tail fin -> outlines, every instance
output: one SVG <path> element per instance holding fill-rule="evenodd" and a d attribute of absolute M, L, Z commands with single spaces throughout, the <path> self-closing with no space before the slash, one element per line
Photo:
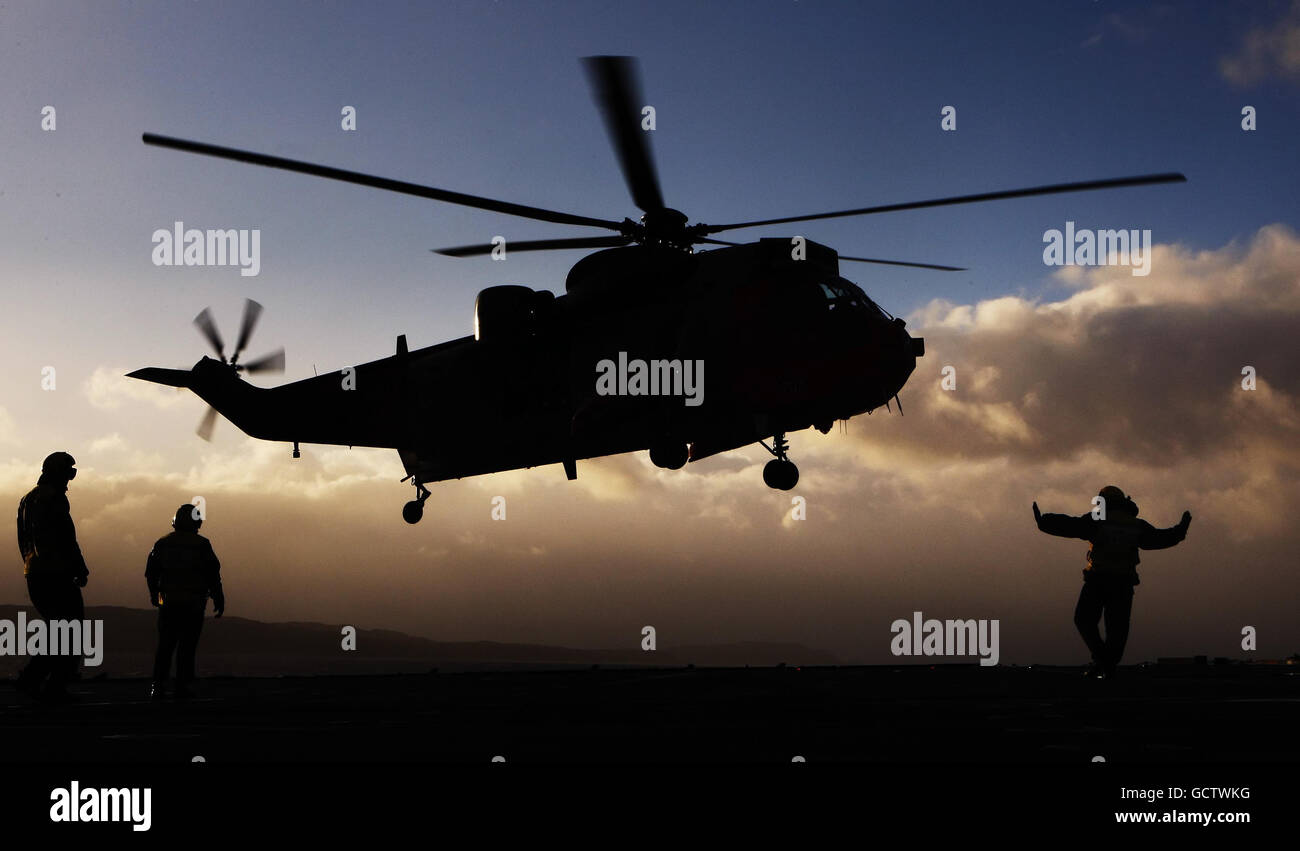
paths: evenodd
<path fill-rule="evenodd" d="M 183 388 L 190 387 L 191 372 L 186 370 L 150 367 L 137 370 L 127 374 L 128 377 L 174 387 Z"/>

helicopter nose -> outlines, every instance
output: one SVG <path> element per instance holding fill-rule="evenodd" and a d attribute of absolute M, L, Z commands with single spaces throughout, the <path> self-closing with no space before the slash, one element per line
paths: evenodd
<path fill-rule="evenodd" d="M 896 333 L 896 344 L 900 359 L 906 363 L 914 365 L 915 359 L 924 356 L 924 338 L 913 338 L 906 330 L 904 319 L 895 318 L 893 322 Z"/>
<path fill-rule="evenodd" d="M 893 320 L 896 333 L 894 344 L 895 381 L 897 385 L 894 392 L 900 390 L 915 369 L 916 359 L 924 355 L 924 338 L 912 338 L 905 328 L 905 322 L 901 319 L 896 318 Z"/>

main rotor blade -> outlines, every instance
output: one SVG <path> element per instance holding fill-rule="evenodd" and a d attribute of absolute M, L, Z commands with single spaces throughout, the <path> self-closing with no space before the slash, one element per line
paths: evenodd
<path fill-rule="evenodd" d="M 274 156 L 146 133 L 141 137 L 146 144 L 322 177 L 450 203 L 543 221 L 621 230 L 622 223 L 555 211 L 476 196 Z"/>
<path fill-rule="evenodd" d="M 214 407 L 209 406 L 195 431 L 204 441 L 210 441 L 211 439 L 218 412 Z"/>
<path fill-rule="evenodd" d="M 954 267 L 942 265 L 868 258 L 839 255 L 839 260 L 867 263 L 909 267 L 946 271 L 966 271 L 967 269 L 963 267 Z"/>
<path fill-rule="evenodd" d="M 283 372 L 285 368 L 285 350 L 281 348 L 272 353 L 239 366 L 246 373 L 253 374 L 267 372 Z"/>
<path fill-rule="evenodd" d="M 243 317 L 238 340 L 235 350 L 231 357 L 231 362 L 235 363 L 245 348 L 261 314 L 263 309 L 261 304 L 251 299 L 246 299 Z"/>
<path fill-rule="evenodd" d="M 623 236 L 603 236 L 566 239 L 557 239 L 507 242 L 503 244 L 507 252 L 615 247 L 627 245 L 633 240 Z M 489 243 L 440 249 L 431 249 L 434 253 L 454 257 L 471 257 L 490 253 L 498 246 Z"/>
<path fill-rule="evenodd" d="M 1179 173 L 1163 173 L 1159 174 L 1050 185 L 1011 190 L 860 208 L 842 211 L 711 226 L 706 226 L 702 232 L 711 234 L 734 229 L 851 216 L 996 200 L 1052 194 L 1156 184 L 1186 182 L 1185 176 Z"/>
<path fill-rule="evenodd" d="M 966 271 L 965 268 L 940 265 L 888 260 L 869 258 L 854 257 L 838 255 L 838 259 L 859 262 L 922 268 L 947 271 Z M 703 243 L 731 246 L 739 246 L 744 244 L 706 237 L 701 237 L 696 240 Z"/>
<path fill-rule="evenodd" d="M 645 213 L 665 207 L 647 134 L 641 127 L 642 109 L 646 105 L 639 82 L 636 61 L 630 56 L 594 56 L 583 59 L 597 105 L 600 110 L 626 182 L 635 204 Z"/>
<path fill-rule="evenodd" d="M 225 361 L 224 343 L 211 316 L 209 308 L 204 308 L 194 319 L 195 324 L 208 342 L 218 354 L 220 360 Z"/>

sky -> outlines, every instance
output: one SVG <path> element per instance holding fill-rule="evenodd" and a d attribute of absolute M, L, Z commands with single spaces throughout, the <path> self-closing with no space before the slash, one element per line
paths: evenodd
<path fill-rule="evenodd" d="M 1300 3 L 535 3 L 455 3 L 7 3 L 0 11 L 0 256 L 4 306 L 0 353 L 0 492 L 15 505 L 50 450 L 69 450 L 80 464 L 69 498 L 92 573 L 89 603 L 144 606 L 143 560 L 177 505 L 203 495 L 233 615 L 394 628 L 434 638 L 623 647 L 654 624 L 661 645 L 751 641 L 798 641 L 852 662 L 889 662 L 889 623 L 919 610 L 931 618 L 1000 618 L 1003 662 L 1081 663 L 1085 653 L 1070 621 L 1087 545 L 1037 533 L 1029 506 L 1081 514 L 1101 485 L 1120 484 L 1158 527 L 1195 515 L 1187 542 L 1143 557 L 1128 660 L 1198 654 L 1274 659 L 1300 650 L 1298 550 L 1300 239 L 1297 235 Z M 207 351 L 190 320 L 208 305 L 229 338 L 247 296 L 267 308 L 248 354 L 287 347 L 287 381 L 389 355 L 399 333 L 415 348 L 470 334 L 475 293 L 512 282 L 558 293 L 579 252 L 509 255 L 506 260 L 442 258 L 428 249 L 475 242 L 584 235 L 585 231 L 144 146 L 139 134 L 153 131 L 602 218 L 636 217 L 578 60 L 604 53 L 639 56 L 665 201 L 698 222 L 738 221 L 1070 181 L 1179 170 L 1189 182 L 733 231 L 734 238 L 802 235 L 850 254 L 963 266 L 961 274 L 845 263 L 840 271 L 927 340 L 927 353 L 901 396 L 907 414 L 854 418 L 843 430 L 790 436 L 808 518 L 791 519 L 791 496 L 762 486 L 763 450 L 745 448 L 673 472 L 654 468 L 643 453 L 581 463 L 576 483 L 552 466 L 437 485 L 422 524 L 407 527 L 398 510 L 411 495 L 395 451 L 306 446 L 296 462 L 287 446 L 252 441 L 223 421 L 210 445 L 193 434 L 205 404 L 190 396 L 122 378 L 138 366 L 186 367 Z M 187 227 L 260 228 L 262 271 L 154 266 L 150 235 L 180 219 Z M 1149 230 L 1155 247 L 1148 277 L 1117 266 L 1045 266 L 1044 232 L 1066 226 Z M 0 602 L 26 599 L 17 556 L 0 576 Z M 1239 647 L 1245 625 L 1261 636 L 1257 652 Z M 12 528 L 0 525 L 0 549 L 16 554 Z M 340 128 L 342 107 L 356 107 L 357 130 Z M 492 497 L 506 497 L 507 519 L 491 520 Z M 955 368 L 957 390 L 941 389 L 941 367 Z M 956 108 L 956 131 L 940 129 L 943 107 Z M 1256 368 L 1256 390 L 1240 387 L 1245 365 Z M 56 129 L 42 130 L 43 107 L 55 107 Z M 1258 129 L 1243 130 L 1243 107 L 1253 107 Z"/>

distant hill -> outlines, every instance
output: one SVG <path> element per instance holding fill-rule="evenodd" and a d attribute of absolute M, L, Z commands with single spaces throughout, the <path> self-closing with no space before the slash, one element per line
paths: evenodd
<path fill-rule="evenodd" d="M 201 638 L 198 662 L 200 675 L 265 676 L 340 673 L 380 673 L 423 672 L 435 667 L 445 671 L 592 666 L 674 666 L 692 664 L 700 666 L 838 665 L 833 655 L 796 644 L 745 642 L 732 644 L 665 646 L 649 653 L 636 646 L 617 649 L 583 649 L 543 645 L 498 643 L 489 641 L 459 642 L 435 641 L 390 630 L 358 629 L 355 652 L 341 650 L 342 626 L 308 622 L 269 623 L 226 615 L 216 624 L 209 615 Z M 83 669 L 83 676 L 148 676 L 157 640 L 155 611 L 99 605 L 87 608 L 86 618 L 104 620 L 103 665 Z M 27 662 L 27 657 L 0 656 L 0 676 L 11 676 Z M 0 604 L 0 619 L 15 621 L 20 608 L 33 618 L 32 608 Z"/>

